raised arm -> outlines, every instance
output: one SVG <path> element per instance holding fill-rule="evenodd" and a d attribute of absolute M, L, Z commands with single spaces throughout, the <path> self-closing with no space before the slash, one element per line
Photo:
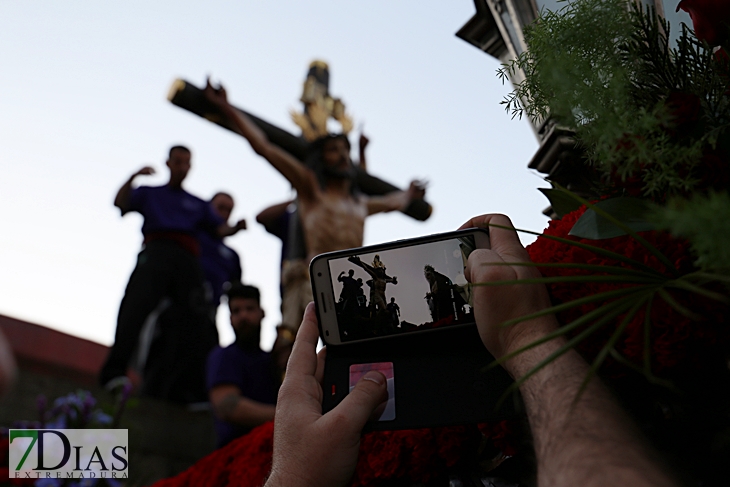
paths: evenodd
<path fill-rule="evenodd" d="M 120 209 L 122 215 L 123 215 L 130 211 L 131 207 L 131 202 L 130 202 L 132 190 L 132 185 L 135 178 L 140 175 L 151 175 L 155 173 L 154 168 L 147 166 L 142 168 L 130 176 L 130 177 L 122 186 L 118 191 L 115 197 L 114 206 Z"/>
<path fill-rule="evenodd" d="M 209 393 L 209 398 L 215 415 L 220 419 L 227 422 L 243 426 L 254 427 L 274 419 L 275 406 L 270 404 L 265 404 L 248 398 L 242 395 L 240 389 L 234 385 L 219 385 L 212 388 Z"/>
<path fill-rule="evenodd" d="M 245 219 L 243 219 L 238 221 L 235 225 L 231 226 L 227 223 L 221 224 L 217 229 L 217 233 L 220 238 L 222 238 L 236 234 L 239 230 L 245 230 L 247 227 Z"/>
<path fill-rule="evenodd" d="M 358 146 L 359 150 L 359 166 L 362 170 L 367 171 L 366 148 L 369 143 L 369 138 L 364 135 L 364 133 L 360 134 Z"/>
<path fill-rule="evenodd" d="M 538 471 L 538 486 L 673 486 L 678 485 L 666 472 L 653 451 L 645 442 L 635 426 L 598 378 L 593 378 L 578 400 L 574 402 L 589 368 L 578 352 L 572 350 L 541 369 L 520 387 L 533 435 Z M 557 329 L 558 324 L 554 316 L 546 316 L 505 327 L 499 326 L 505 321 L 544 309 L 550 305 L 546 287 L 534 284 L 474 286 L 474 311 L 482 342 L 497 359 L 534 341 Z M 524 266 L 504 266 L 505 262 L 530 262 L 529 257 L 514 231 L 490 227 L 492 250 L 476 249 L 469 257 L 465 275 L 471 283 L 535 278 L 541 276 L 537 268 Z M 505 369 L 515 378 L 521 377 L 565 343 L 565 338 L 557 338 L 516 356 L 504 363 Z M 510 220 L 502 215 L 483 215 L 468 222 L 462 228 L 487 227 L 489 223 L 512 227 Z"/>
<path fill-rule="evenodd" d="M 204 92 L 207 99 L 219 108 L 221 114 L 230 120 L 236 127 L 241 135 L 246 138 L 255 152 L 264 158 L 289 181 L 296 190 L 301 199 L 312 199 L 316 197 L 318 184 L 314 173 L 302 163 L 290 154 L 269 141 L 267 137 L 249 117 L 237 110 L 228 103 L 226 91 L 223 87 L 214 88 L 208 79 Z"/>
<path fill-rule="evenodd" d="M 370 197 L 367 200 L 367 205 L 368 215 L 384 212 L 388 212 L 398 210 L 405 210 L 413 200 L 423 198 L 425 194 L 425 186 L 419 181 L 412 181 L 407 191 L 395 191 L 382 196 Z"/>

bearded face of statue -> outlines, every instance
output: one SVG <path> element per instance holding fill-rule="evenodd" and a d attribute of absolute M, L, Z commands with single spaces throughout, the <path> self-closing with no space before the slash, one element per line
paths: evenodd
<path fill-rule="evenodd" d="M 354 169 L 350 157 L 350 148 L 348 142 L 344 137 L 331 138 L 325 141 L 322 147 L 322 158 L 324 162 L 324 173 L 329 177 L 339 179 L 348 179 L 354 177 Z"/>

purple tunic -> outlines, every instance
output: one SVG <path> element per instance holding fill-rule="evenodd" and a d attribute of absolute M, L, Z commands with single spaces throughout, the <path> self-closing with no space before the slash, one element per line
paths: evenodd
<path fill-rule="evenodd" d="M 278 392 L 278 386 L 272 354 L 259 350 L 244 349 L 235 343 L 223 348 L 219 346 L 213 349 L 208 357 L 207 370 L 207 391 L 218 385 L 234 385 L 240 389 L 242 396 L 255 401 L 266 404 L 275 404 Z M 233 439 L 249 432 L 252 428 L 237 425 L 215 418 L 215 427 L 217 438 L 217 446 L 220 447 L 228 443 Z"/>
<path fill-rule="evenodd" d="M 223 288 L 226 283 L 241 282 L 242 272 L 239 255 L 232 249 L 224 244 L 222 240 L 204 232 L 198 232 L 197 237 L 201 249 L 200 258 L 200 263 L 206 280 L 211 286 L 213 295 L 212 300 L 212 304 L 217 307 L 223 293 Z"/>
<path fill-rule="evenodd" d="M 201 231 L 213 233 L 224 221 L 215 213 L 210 204 L 180 188 L 173 188 L 168 185 L 154 187 L 141 186 L 132 190 L 130 201 L 130 210 L 139 212 L 144 218 L 142 233 L 146 238 L 151 234 L 165 232 L 175 232 L 193 236 L 196 232 Z"/>

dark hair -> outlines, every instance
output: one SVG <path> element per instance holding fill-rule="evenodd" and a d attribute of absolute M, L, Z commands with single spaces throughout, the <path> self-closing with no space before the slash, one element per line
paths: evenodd
<path fill-rule="evenodd" d="M 339 139 L 344 140 L 349 151 L 351 147 L 347 134 L 341 133 L 337 134 L 329 134 L 321 137 L 310 143 L 307 149 L 304 164 L 314 171 L 316 177 L 322 189 L 326 188 L 326 183 L 325 166 L 323 158 L 324 147 L 326 143 Z M 355 194 L 359 192 L 354 178 L 353 178 L 350 193 Z M 353 164 L 353 177 L 355 176 Z"/>
<path fill-rule="evenodd" d="M 226 292 L 227 297 L 229 302 L 234 299 L 238 298 L 243 299 L 254 299 L 259 306 L 260 304 L 260 292 L 257 287 L 236 282 L 231 284 L 230 287 Z"/>
<path fill-rule="evenodd" d="M 174 145 L 176 146 L 172 146 L 169 151 L 169 157 L 172 157 L 172 153 L 176 150 L 185 151 L 183 152 L 191 153 L 190 149 L 185 146 L 181 145 Z"/>
<path fill-rule="evenodd" d="M 233 198 L 229 193 L 225 192 L 219 191 L 212 196 L 209 201 L 210 202 L 212 203 L 216 198 L 220 196 L 224 196 L 230 198 L 233 202 Z"/>

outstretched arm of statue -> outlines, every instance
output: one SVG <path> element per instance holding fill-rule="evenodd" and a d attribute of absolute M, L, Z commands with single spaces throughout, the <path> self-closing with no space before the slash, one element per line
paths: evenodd
<path fill-rule="evenodd" d="M 234 124 L 241 135 L 246 138 L 255 152 L 264 158 L 289 181 L 296 190 L 300 198 L 311 199 L 315 197 L 318 183 L 313 172 L 293 156 L 276 145 L 271 143 L 263 132 L 249 117 L 237 110 L 228 103 L 226 90 L 221 86 L 215 89 L 208 78 L 204 92 L 206 98 L 212 103 L 218 107 L 222 114 Z"/>
<path fill-rule="evenodd" d="M 254 427 L 274 419 L 275 406 L 270 404 L 265 404 L 248 398 L 242 395 L 240 389 L 234 385 L 228 385 L 222 384 L 212 388 L 209 393 L 209 398 L 215 415 L 220 419 L 227 422 L 243 426 Z"/>
<path fill-rule="evenodd" d="M 636 427 L 599 379 L 594 376 L 579 396 L 581 386 L 590 367 L 575 350 L 571 350 L 541 368 L 520 387 L 532 432 L 537 460 L 537 483 L 542 486 L 563 485 L 596 486 L 600 485 L 671 486 L 677 485 L 657 458 L 655 452 L 647 445 Z M 500 325 L 511 319 L 537 312 L 551 305 L 545 286 L 536 284 L 513 284 L 494 286 L 477 286 L 473 288 L 475 316 L 481 339 L 495 358 L 500 358 L 555 331 L 559 326 L 554 316 L 544 316 L 505 327 Z M 511 281 L 541 277 L 536 267 L 503 265 L 510 262 L 523 263 L 531 261 L 514 230 L 489 227 L 490 223 L 512 228 L 512 222 L 504 215 L 482 215 L 467 222 L 461 228 L 489 228 L 492 249 L 476 249 L 469 257 L 464 276 L 472 283 L 496 281 Z M 567 342 L 563 335 L 517 355 L 502 364 L 515 379 L 521 377 Z"/>
<path fill-rule="evenodd" d="M 151 175 L 155 173 L 155 169 L 149 166 L 145 166 L 130 176 L 130 178 L 124 183 L 115 196 L 114 205 L 121 210 L 122 215 L 123 215 L 130 211 L 131 207 L 130 198 L 131 200 L 132 185 L 135 178 L 140 175 Z"/>
<path fill-rule="evenodd" d="M 395 191 L 382 196 L 370 197 L 367 200 L 368 215 L 384 212 L 389 212 L 399 210 L 404 211 L 414 199 L 422 199 L 425 195 L 425 185 L 419 181 L 412 181 L 407 191 Z"/>
<path fill-rule="evenodd" d="M 373 277 L 377 277 L 375 275 L 374 268 L 368 264 L 361 261 L 359 257 L 357 256 L 352 256 L 347 259 L 354 264 L 360 267 Z"/>

